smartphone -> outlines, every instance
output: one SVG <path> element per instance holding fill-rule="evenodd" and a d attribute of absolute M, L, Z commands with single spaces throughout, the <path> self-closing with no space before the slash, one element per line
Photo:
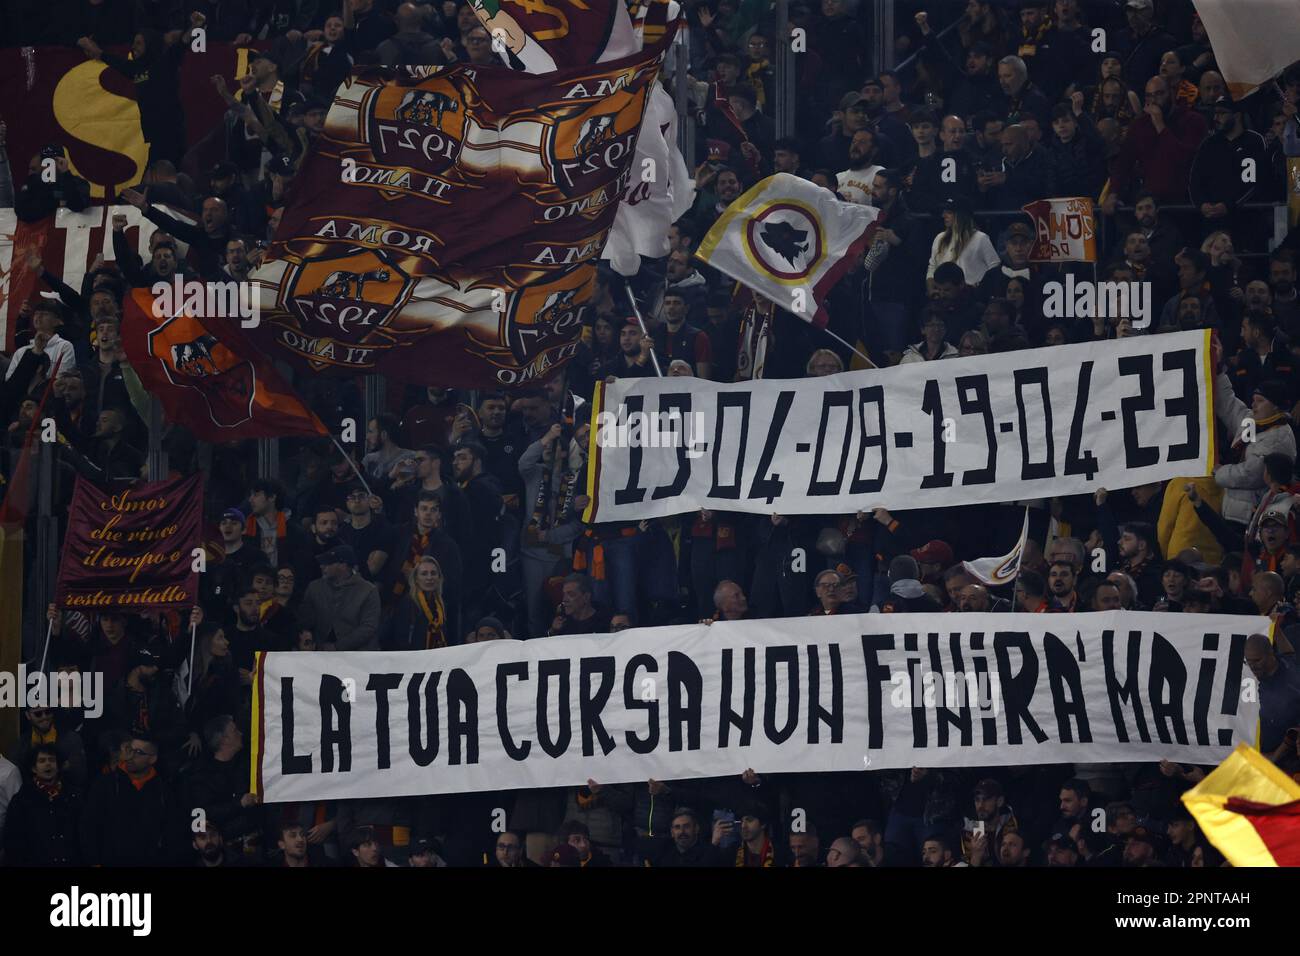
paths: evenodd
<path fill-rule="evenodd" d="M 985 832 L 985 821 L 981 820 L 977 820 L 974 824 L 970 832 L 974 835 L 982 836 Z"/>
<path fill-rule="evenodd" d="M 731 824 L 730 829 L 724 834 L 720 843 L 720 847 L 727 848 L 736 846 L 739 841 L 739 831 L 736 825 L 736 817 L 734 811 L 725 809 L 713 810 L 713 822 L 715 823 L 720 820 Z"/>

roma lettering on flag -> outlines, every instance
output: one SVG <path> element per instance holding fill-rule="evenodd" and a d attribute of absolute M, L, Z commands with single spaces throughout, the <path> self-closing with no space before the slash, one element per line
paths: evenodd
<path fill-rule="evenodd" d="M 463 64 L 447 68 L 365 69 L 340 86 L 322 135 L 298 175 L 267 263 L 255 273 L 262 323 L 249 337 L 264 348 L 319 372 L 380 372 L 395 379 L 467 387 L 510 386 L 544 377 L 576 352 L 583 312 L 594 287 L 596 264 L 611 230 L 620 197 L 630 182 L 638 133 L 670 34 L 660 44 L 622 60 L 535 75 Z"/>
<path fill-rule="evenodd" d="M 702 241 L 696 255 L 702 261 L 818 327 L 824 327 L 829 318 L 824 306 L 828 293 L 866 245 L 880 211 L 873 207 L 839 201 L 828 191 L 794 175 L 779 173 L 759 182 L 730 205 Z"/>
<path fill-rule="evenodd" d="M 1097 244 L 1093 203 L 1087 196 L 1038 200 L 1022 207 L 1034 222 L 1036 241 L 1030 256 L 1030 262 L 1097 262 Z"/>
<path fill-rule="evenodd" d="M 199 318 L 185 311 L 160 320 L 153 315 L 154 296 L 149 289 L 134 289 L 124 302 L 122 340 L 133 368 L 146 388 L 161 399 L 166 418 L 189 429 L 199 439 L 216 443 L 248 438 L 328 435 L 328 430 L 275 370 L 274 365 L 247 342 L 235 319 Z"/>
<path fill-rule="evenodd" d="M 152 608 L 187 607 L 197 603 L 198 572 L 194 569 L 192 551 L 201 544 L 202 474 L 189 477 L 133 486 L 121 492 L 104 491 L 78 476 L 68 517 L 68 526 L 59 573 L 56 600 L 60 607 L 102 611 L 109 608 L 140 610 Z"/>
<path fill-rule="evenodd" d="M 1245 744 L 1238 744 L 1234 752 L 1196 786 L 1182 795 L 1183 802 L 1209 840 L 1234 867 L 1257 866 L 1271 867 L 1300 866 L 1300 785 L 1262 755 Z"/>

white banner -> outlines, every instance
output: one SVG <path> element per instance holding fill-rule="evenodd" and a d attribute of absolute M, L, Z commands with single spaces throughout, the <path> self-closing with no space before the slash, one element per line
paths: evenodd
<path fill-rule="evenodd" d="M 1268 630 L 1268 619 L 1236 616 L 1108 612 L 1067 615 L 986 614 L 856 615 L 636 629 L 614 635 L 484 643 L 434 651 L 264 654 L 255 680 L 253 789 L 270 802 L 409 796 L 423 794 L 695 778 L 742 773 L 822 772 L 870 769 L 1171 760 L 1194 764 L 1217 764 L 1239 743 L 1255 744 L 1258 704 L 1253 679 L 1243 669 L 1246 636 Z"/>
<path fill-rule="evenodd" d="M 807 379 L 720 384 L 695 378 L 625 379 L 600 387 L 593 405 L 592 458 L 597 470 L 586 521 L 637 520 L 704 509 L 771 514 L 850 514 L 880 506 L 892 510 L 1033 499 L 1128 487 L 1180 477 L 1209 475 L 1213 467 L 1209 331 L 1192 331 L 932 362 Z"/>

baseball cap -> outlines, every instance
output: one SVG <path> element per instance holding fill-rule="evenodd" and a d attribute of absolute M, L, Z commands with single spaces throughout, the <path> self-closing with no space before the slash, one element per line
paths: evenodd
<path fill-rule="evenodd" d="M 1077 853 L 1078 849 L 1076 843 L 1065 833 L 1055 833 L 1049 839 L 1046 844 L 1048 848 L 1059 848 L 1068 850 Z"/>
<path fill-rule="evenodd" d="M 40 149 L 40 157 L 44 159 L 52 158 L 56 159 L 64 157 L 64 148 L 58 144 L 47 144 Z"/>
<path fill-rule="evenodd" d="M 337 563 L 344 563 L 352 567 L 356 566 L 356 557 L 353 547 L 346 545 L 338 545 L 318 555 L 318 561 L 321 566 Z"/>
<path fill-rule="evenodd" d="M 1025 222 L 1017 221 L 1008 226 L 1005 235 L 1008 239 L 1012 237 L 1018 237 L 1026 239 L 1033 239 L 1033 232 L 1029 225 Z"/>
<path fill-rule="evenodd" d="M 481 629 L 485 627 L 493 629 L 499 633 L 504 634 L 505 630 L 504 626 L 498 618 L 491 616 L 486 616 L 477 621 L 476 630 Z"/>
<path fill-rule="evenodd" d="M 222 514 L 220 520 L 236 520 L 242 527 L 246 522 L 246 517 L 238 508 L 228 508 Z"/>
<path fill-rule="evenodd" d="M 1131 9 L 1143 9 L 1148 10 L 1153 9 L 1153 0 L 1127 0 L 1125 7 Z"/>
<path fill-rule="evenodd" d="M 842 582 L 845 582 L 858 579 L 856 573 L 848 564 L 842 563 L 838 563 L 834 569 L 841 577 Z"/>
<path fill-rule="evenodd" d="M 951 565 L 955 559 L 950 545 L 940 540 L 931 540 L 921 547 L 910 552 L 911 557 L 919 563 L 926 564 L 936 564 L 944 566 Z"/>
<path fill-rule="evenodd" d="M 1239 110 L 1238 104 L 1230 97 L 1225 95 L 1220 97 L 1214 101 L 1213 106 L 1214 110 L 1223 109 L 1235 112 Z"/>
<path fill-rule="evenodd" d="M 974 796 L 979 797 L 1000 797 L 1004 795 L 1002 786 L 996 779 L 990 778 L 986 778 L 979 781 L 974 789 Z"/>
<path fill-rule="evenodd" d="M 268 167 L 271 174 L 286 177 L 290 177 L 294 175 L 295 169 L 293 159 L 287 155 L 280 155 L 271 160 Z"/>
<path fill-rule="evenodd" d="M 145 666 L 158 667 L 161 665 L 161 660 L 158 655 L 146 648 L 141 647 L 134 650 L 130 658 L 128 670 L 132 670 L 137 667 Z"/>

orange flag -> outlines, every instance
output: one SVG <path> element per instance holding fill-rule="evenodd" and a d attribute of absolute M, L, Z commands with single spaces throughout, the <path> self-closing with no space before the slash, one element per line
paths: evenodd
<path fill-rule="evenodd" d="M 327 429 L 262 353 L 249 344 L 235 319 L 200 318 L 185 313 L 159 319 L 153 313 L 154 296 L 148 289 L 135 289 L 126 300 L 122 328 L 123 343 L 132 367 L 147 390 L 160 398 L 167 419 L 188 428 L 198 439 L 215 443 L 250 438 L 329 435 Z"/>

